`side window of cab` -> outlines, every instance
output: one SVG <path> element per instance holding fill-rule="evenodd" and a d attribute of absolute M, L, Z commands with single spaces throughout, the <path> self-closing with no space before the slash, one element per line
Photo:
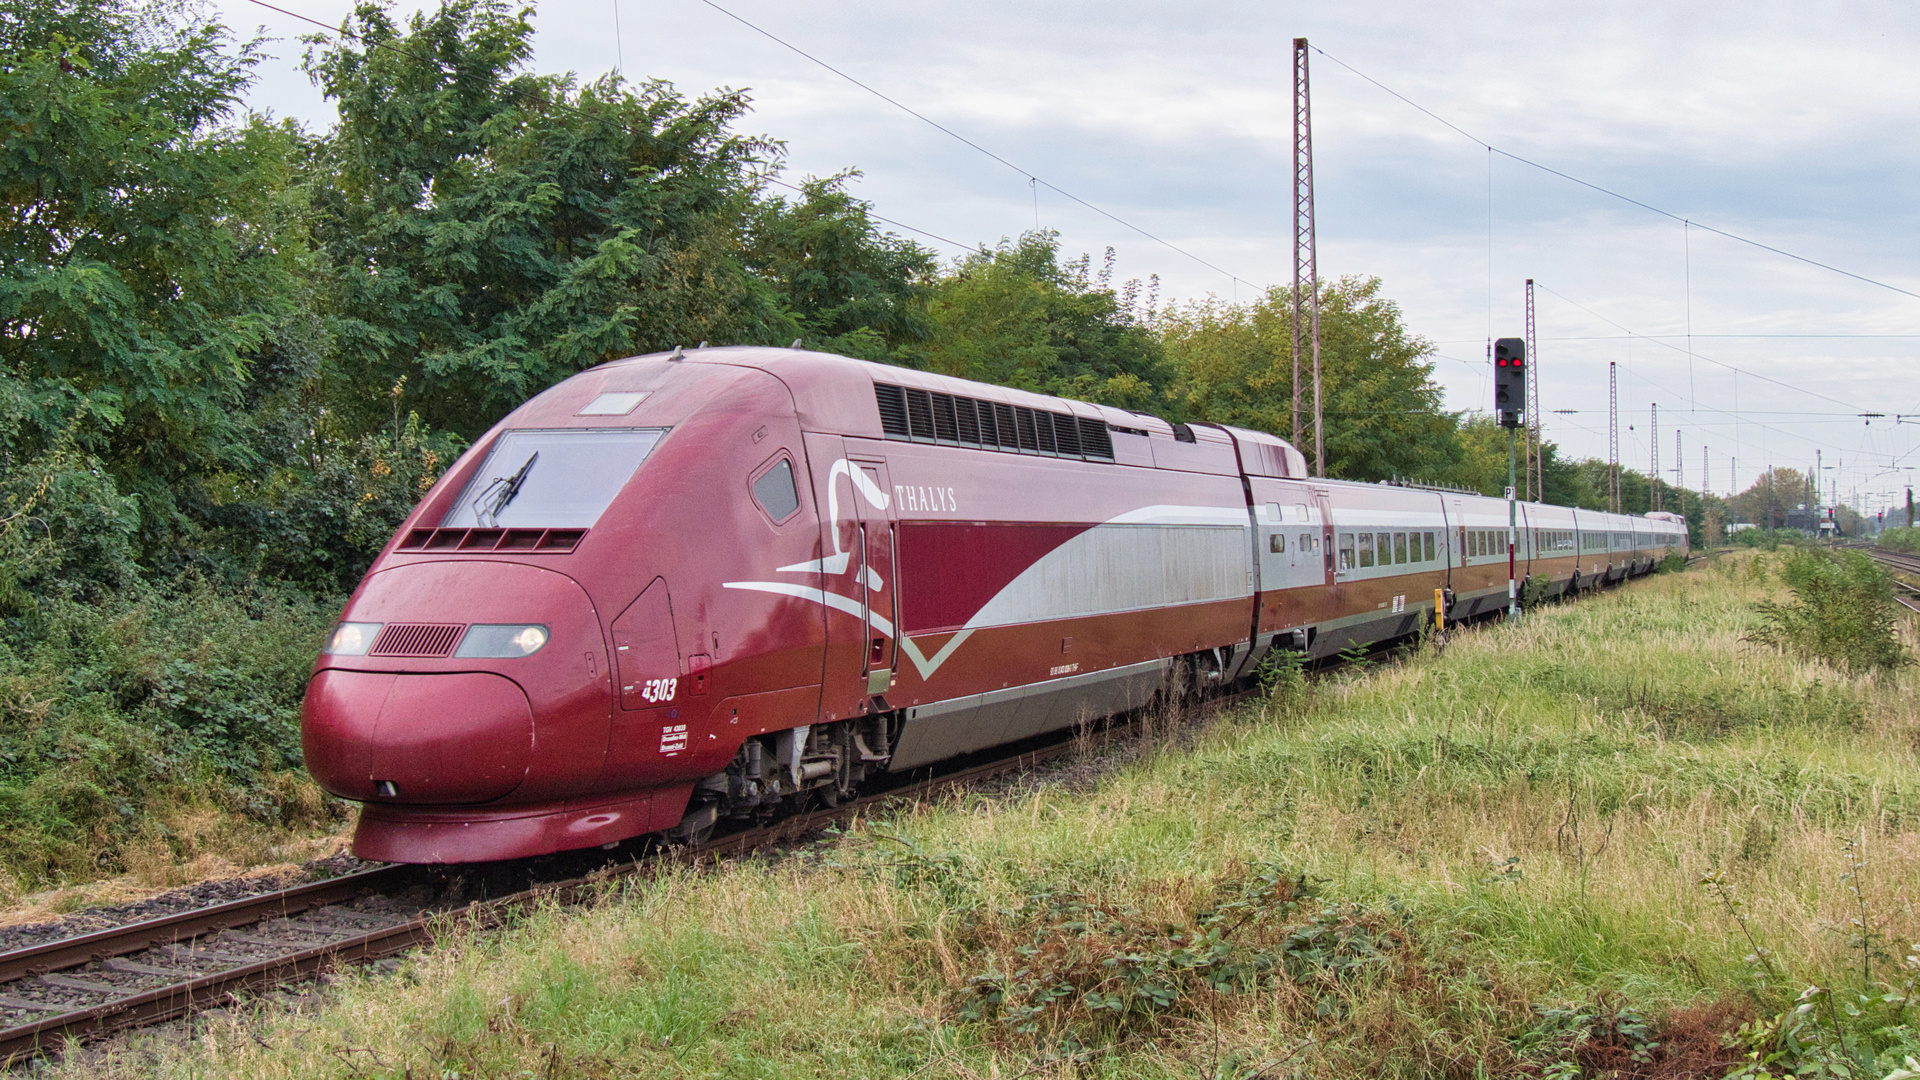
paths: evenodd
<path fill-rule="evenodd" d="M 765 464 L 754 474 L 750 487 L 753 500 L 775 525 L 784 523 L 796 514 L 800 506 L 795 470 L 791 459 L 783 452 Z"/>

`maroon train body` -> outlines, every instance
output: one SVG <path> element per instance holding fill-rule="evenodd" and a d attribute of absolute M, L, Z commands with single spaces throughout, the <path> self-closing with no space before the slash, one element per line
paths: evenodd
<path fill-rule="evenodd" d="M 1508 511 L 1505 501 L 1425 489 L 1308 479 L 1299 453 L 1272 435 L 1212 425 L 1176 425 L 1142 414 L 798 350 L 724 348 L 613 361 L 560 383 L 516 409 L 450 468 L 371 567 L 316 665 L 301 717 L 307 766 L 329 792 L 364 804 L 353 848 L 363 858 L 408 862 L 491 861 L 605 844 L 661 830 L 696 836 L 719 818 L 756 816 L 809 797 L 838 799 L 875 771 L 909 769 L 1140 706 L 1165 691 L 1245 679 L 1274 648 L 1317 656 L 1414 632 L 1440 599 L 1457 619 L 1506 604 Z M 1684 525 L 1668 514 L 1634 517 L 1522 504 L 1518 573 L 1564 591 L 1642 574 L 1687 542 Z"/>

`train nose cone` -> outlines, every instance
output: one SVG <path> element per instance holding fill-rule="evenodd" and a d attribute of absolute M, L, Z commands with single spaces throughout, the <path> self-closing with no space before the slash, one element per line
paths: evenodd
<path fill-rule="evenodd" d="M 407 674 L 326 670 L 315 675 L 303 706 L 303 747 L 308 768 L 325 789 L 345 798 L 361 801 L 450 804 L 487 802 L 507 795 L 523 782 L 532 760 L 534 733 L 532 712 L 526 694 L 510 679 L 489 673 Z"/>

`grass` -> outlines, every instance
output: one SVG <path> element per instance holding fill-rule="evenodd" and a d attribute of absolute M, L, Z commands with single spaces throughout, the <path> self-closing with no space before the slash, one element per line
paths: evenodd
<path fill-rule="evenodd" d="M 1920 801 L 1913 668 L 1859 676 L 1747 642 L 1758 602 L 1780 599 L 1762 553 L 1533 613 L 1523 625 L 1459 631 L 1447 649 L 1301 686 L 1284 679 L 1277 697 L 1045 785 L 912 807 L 787 856 L 668 871 L 612 887 L 587 911 L 537 910 L 503 933 L 452 935 L 392 976 L 349 973 L 311 1005 L 208 1017 L 191 1047 L 147 1036 L 69 1067 L 84 1076 L 305 1076 L 1100 1077 L 1703 1075 L 1741 1064 L 1780 1071 L 1825 1057 L 1839 1075 L 1879 1076 L 1920 1043 L 1904 1025 L 1905 956 L 1920 934 Z"/>

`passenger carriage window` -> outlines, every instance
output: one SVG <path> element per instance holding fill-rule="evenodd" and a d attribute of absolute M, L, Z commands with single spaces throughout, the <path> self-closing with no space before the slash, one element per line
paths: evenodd
<path fill-rule="evenodd" d="M 1270 536 L 1270 553 L 1284 553 L 1286 549 L 1286 545 L 1284 535 L 1276 532 Z"/>
<path fill-rule="evenodd" d="M 1359 565 L 1362 569 L 1375 566 L 1374 533 L 1358 533 L 1359 549 Z"/>
<path fill-rule="evenodd" d="M 1316 546 L 1313 534 L 1309 533 L 1301 533 L 1298 537 L 1299 551 L 1304 552 L 1311 552 L 1315 550 Z"/>
<path fill-rule="evenodd" d="M 1408 556 L 1407 533 L 1397 531 L 1394 535 L 1394 562 L 1399 565 L 1408 562 Z"/>
<path fill-rule="evenodd" d="M 1355 537 L 1353 533 L 1347 532 L 1338 533 L 1338 550 L 1337 554 L 1339 571 L 1348 571 L 1354 569 L 1356 564 L 1355 553 Z"/>
<path fill-rule="evenodd" d="M 1295 504 L 1296 520 L 1304 523 L 1309 520 L 1307 504 Z"/>
<path fill-rule="evenodd" d="M 1424 560 L 1430 562 L 1436 560 L 1436 536 L 1434 532 L 1428 531 L 1423 534 L 1424 538 Z"/>
<path fill-rule="evenodd" d="M 1264 504 L 1270 524 L 1280 524 L 1284 519 L 1281 505 L 1276 502 Z"/>
<path fill-rule="evenodd" d="M 799 508 L 799 502 L 792 465 L 788 459 L 782 457 L 752 484 L 753 498 L 775 523 L 783 522 Z"/>

